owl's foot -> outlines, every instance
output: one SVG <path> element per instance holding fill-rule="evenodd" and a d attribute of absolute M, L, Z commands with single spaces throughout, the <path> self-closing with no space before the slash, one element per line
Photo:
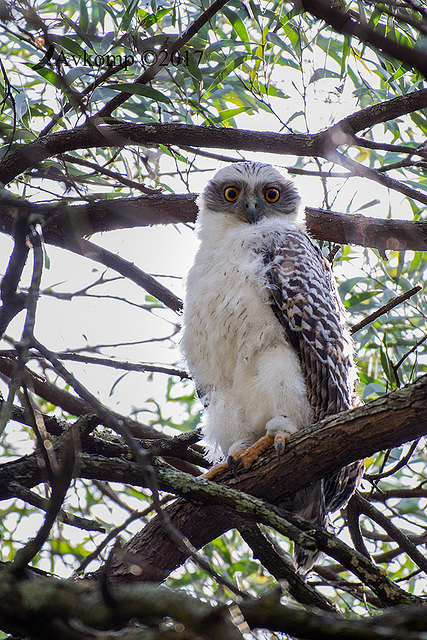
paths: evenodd
<path fill-rule="evenodd" d="M 237 471 L 241 466 L 245 469 L 249 468 L 256 459 L 265 451 L 272 446 L 275 441 L 274 435 L 267 434 L 261 438 L 245 450 L 237 452 L 233 456 L 229 456 L 229 459 L 232 464 L 233 471 Z"/>
<path fill-rule="evenodd" d="M 298 427 L 285 416 L 278 416 L 269 420 L 266 425 L 266 429 L 267 433 L 258 440 L 252 445 L 247 448 L 239 448 L 241 443 L 234 445 L 238 447 L 229 454 L 226 461 L 215 465 L 201 476 L 210 480 L 214 478 L 218 475 L 226 471 L 231 471 L 236 475 L 238 470 L 242 468 L 247 469 L 258 459 L 261 454 L 274 445 L 278 462 L 280 462 L 280 455 L 284 452 L 286 438 L 297 431 Z"/>
<path fill-rule="evenodd" d="M 278 416 L 269 420 L 266 425 L 266 430 L 268 435 L 274 436 L 274 445 L 279 463 L 280 461 L 280 456 L 283 452 L 285 447 L 285 439 L 298 430 L 297 426 L 289 419 L 285 416 Z"/>
<path fill-rule="evenodd" d="M 227 462 L 223 462 L 216 464 L 205 472 L 200 476 L 199 477 L 210 480 L 214 479 L 217 476 L 226 471 L 229 471 L 229 467 L 228 460 Z"/>
<path fill-rule="evenodd" d="M 285 416 L 278 416 L 269 420 L 266 425 L 267 434 L 261 438 L 251 446 L 237 456 L 234 456 L 233 470 L 235 471 L 240 468 L 249 468 L 256 459 L 265 451 L 269 448 L 274 445 L 278 461 L 280 463 L 280 455 L 284 452 L 286 438 L 297 431 L 296 425 Z"/>
<path fill-rule="evenodd" d="M 231 471 L 235 476 L 237 471 L 242 465 L 246 468 L 249 467 L 252 462 L 252 460 L 246 462 L 246 453 L 255 447 L 258 443 L 256 443 L 248 449 L 244 448 L 236 449 L 233 453 L 228 455 L 226 461 L 216 464 L 199 477 L 211 480 L 215 478 L 226 471 Z M 273 443 L 271 442 L 261 450 L 260 450 L 258 454 L 253 457 L 254 460 Z"/>

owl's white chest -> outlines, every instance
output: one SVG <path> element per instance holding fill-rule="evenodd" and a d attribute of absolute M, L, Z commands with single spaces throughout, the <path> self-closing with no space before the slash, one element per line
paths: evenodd
<path fill-rule="evenodd" d="M 220 451 L 225 454 L 239 447 L 251 444 L 264 434 L 267 421 L 277 416 L 287 416 L 299 427 L 309 423 L 311 412 L 306 396 L 306 390 L 297 356 L 286 340 L 283 328 L 273 313 L 264 273 L 265 268 L 260 250 L 269 238 L 262 224 L 254 226 L 244 225 L 228 228 L 219 244 L 214 234 L 204 233 L 195 262 L 188 275 L 182 347 L 196 385 L 208 404 L 204 422 L 204 432 L 214 460 Z"/>

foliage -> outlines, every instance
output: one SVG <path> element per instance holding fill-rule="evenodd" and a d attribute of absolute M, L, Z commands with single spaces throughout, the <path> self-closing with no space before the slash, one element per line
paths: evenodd
<path fill-rule="evenodd" d="M 425 50 L 427 12 L 419 0 L 333 2 L 326 13 L 324 0 L 261 3 L 215 0 L 210 11 L 198 2 L 56 2 L 0 1 L 0 103 L 1 107 L 0 192 L 2 295 L 0 369 L 5 397 L 0 414 L 2 458 L 2 560 L 65 577 L 110 564 L 114 557 L 130 565 L 118 543 L 108 561 L 114 540 L 128 541 L 169 499 L 174 485 L 162 484 L 138 446 L 190 473 L 207 466 L 193 431 L 200 421 L 200 407 L 182 363 L 178 345 L 182 281 L 195 249 L 193 191 L 198 191 L 218 164 L 242 158 L 265 160 L 288 168 L 309 207 L 341 213 L 346 233 L 346 213 L 373 217 L 383 234 L 366 233 L 359 245 L 338 243 L 331 227 L 321 245 L 333 264 L 351 326 L 356 326 L 376 311 L 379 315 L 353 333 L 360 375 L 359 394 L 368 402 L 415 380 L 426 371 L 426 256 L 413 244 L 399 245 L 404 229 L 390 236 L 388 223 L 402 218 L 411 225 L 413 239 L 427 238 L 423 205 L 427 203 Z M 394 584 L 415 597 L 425 592 L 425 567 L 411 549 L 422 550 L 427 537 L 424 438 L 371 455 L 361 491 L 373 512 L 356 499 L 333 520 L 339 537 L 350 544 L 349 527 L 357 550 L 358 521 L 366 550 Z M 267 608 L 281 605 L 268 595 L 282 575 L 271 575 L 255 547 L 235 527 L 210 543 L 167 577 L 167 584 L 213 606 L 246 596 L 260 597 Z M 331 557 L 327 557 L 306 582 L 338 612 L 357 615 L 358 624 L 382 606 L 378 593 Z M 138 613 L 140 638 L 182 638 L 215 637 L 207 622 L 202 631 L 186 622 L 169 610 L 162 626 Z M 286 631 L 293 637 L 331 637 L 320 627 L 277 626 L 278 610 L 257 621 L 245 637 L 273 638 Z M 0 610 L 0 626 L 7 633 L 31 637 L 83 637 L 74 626 L 29 628 L 11 616 L 3 621 Z M 118 481 L 113 465 L 133 458 L 141 465 L 141 482 Z M 298 576 L 286 576 L 291 602 L 313 604 Z M 276 543 L 277 562 L 292 552 L 292 541 L 272 527 L 263 529 Z M 267 141 L 266 131 L 281 134 L 286 152 Z M 75 454 L 70 454 L 64 431 L 74 423 Z M 223 638 L 244 636 L 224 621 Z M 46 524 L 39 546 L 27 544 Z M 231 133 L 218 144 L 217 129 Z M 97 635 L 88 625 L 85 638 Z M 337 14 L 346 18 L 336 29 Z M 324 238 L 315 227 L 313 237 Z"/>

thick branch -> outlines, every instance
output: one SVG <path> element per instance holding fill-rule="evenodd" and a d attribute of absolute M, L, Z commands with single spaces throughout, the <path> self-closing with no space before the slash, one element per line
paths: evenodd
<path fill-rule="evenodd" d="M 224 486 L 237 489 L 274 504 L 292 508 L 292 497 L 296 491 L 307 484 L 307 474 L 313 482 L 345 465 L 383 449 L 397 446 L 427 433 L 427 417 L 425 410 L 427 391 L 427 375 L 415 383 L 356 409 L 333 416 L 289 438 L 280 465 L 272 451 L 266 453 L 249 469 L 236 478 L 224 475 Z M 180 494 L 198 504 L 179 500 L 168 508 L 168 513 L 176 527 L 198 548 L 234 526 L 232 516 L 221 507 L 222 486 L 181 475 L 159 463 L 155 468 L 160 487 Z M 140 580 L 162 580 L 186 559 L 186 553 L 169 540 L 158 518 L 153 518 L 147 526 L 133 538 L 127 550 L 135 555 L 135 561 L 141 568 Z M 143 487 L 144 479 L 140 464 L 124 458 L 108 458 L 101 456 L 92 456 L 82 453 L 79 471 L 81 477 L 121 482 L 126 478 L 127 483 Z M 10 493 L 7 488 L 13 481 L 30 488 L 43 480 L 37 461 L 37 455 L 33 455 L 5 464 L 0 469 L 0 486 L 7 491 L 0 497 L 8 497 Z M 131 580 L 136 579 L 127 565 L 120 565 L 113 571 L 117 580 Z M 200 501 L 206 501 L 207 483 L 215 504 L 200 506 Z"/>
<path fill-rule="evenodd" d="M 29 369 L 25 368 L 22 378 L 24 384 L 42 398 L 53 404 L 62 408 L 67 412 L 76 416 L 81 416 L 93 413 L 93 409 L 90 404 L 83 399 L 41 378 Z M 150 426 L 142 424 L 119 414 L 115 414 L 127 427 L 136 437 L 155 438 L 163 438 L 165 435 L 160 433 Z M 0 357 L 0 372 L 9 377 L 12 375 L 15 361 L 9 358 Z"/>
<path fill-rule="evenodd" d="M 72 150 L 96 147 L 113 147 L 133 144 L 151 146 L 159 144 L 227 149 L 235 149 L 304 156 L 328 157 L 331 151 L 339 145 L 352 142 L 352 136 L 360 130 L 414 111 L 427 107 L 427 90 L 420 90 L 359 111 L 326 130 L 315 134 L 279 134 L 275 133 L 179 124 L 137 124 L 120 122 L 97 127 L 85 125 L 72 130 L 50 134 L 19 147 L 0 162 L 0 182 L 7 184 L 18 175 L 49 157 Z"/>
<path fill-rule="evenodd" d="M 100 200 L 83 205 L 65 207 L 59 204 L 55 206 L 32 205 L 32 212 L 43 219 L 43 233 L 45 242 L 81 253 L 80 238 L 93 233 L 161 224 L 172 224 L 194 222 L 197 214 L 196 194 L 174 194 Z M 345 214 L 307 207 L 306 212 L 307 229 L 314 238 L 344 244 L 353 244 L 385 250 L 427 250 L 427 221 L 384 220 L 360 215 Z M 13 218 L 9 207 L 0 205 L 0 223 L 2 231 L 9 234 L 13 232 Z M 28 207 L 28 203 L 22 202 L 23 206 Z"/>
<path fill-rule="evenodd" d="M 70 131 L 64 131 L 48 135 L 20 147 L 5 158 L 0 164 L 0 182 L 7 184 L 18 175 L 49 157 L 72 150 L 96 147 L 117 147 L 131 145 L 155 146 L 159 144 L 187 146 L 197 146 L 214 148 L 235 149 L 307 156 L 322 155 L 324 142 L 322 134 L 281 134 L 232 129 L 179 124 L 137 124 L 120 122 L 95 128 L 86 126 L 78 127 Z"/>
<path fill-rule="evenodd" d="M 95 635 L 85 633 L 71 634 L 71 630 L 79 627 L 71 621 L 78 621 L 95 629 L 120 629 L 132 621 L 138 621 L 155 627 L 160 624 L 163 618 L 175 620 L 204 638 L 230 640 L 243 640 L 243 637 L 231 621 L 226 608 L 218 609 L 191 596 L 155 585 L 126 585 L 114 588 L 108 600 L 98 586 L 84 581 L 62 580 L 40 576 L 33 573 L 17 579 L 6 565 L 0 568 L 0 626 L 15 635 L 47 640 L 56 640 L 60 638 L 94 638 Z M 63 622 L 62 633 L 58 631 L 57 623 L 59 619 Z M 115 637 L 123 637 L 119 630 Z M 99 632 L 96 637 L 106 637 Z"/>
<path fill-rule="evenodd" d="M 108 598 L 95 584 L 82 580 L 61 580 L 28 571 L 26 575 L 16 578 L 5 564 L 0 570 L 0 625 L 11 633 L 46 640 L 61 638 L 83 638 L 83 634 L 73 635 L 71 630 L 103 629 L 102 637 L 129 637 L 125 632 L 131 630 L 126 625 L 131 621 L 137 621 L 154 629 L 165 619 L 172 619 L 186 627 L 185 638 L 211 638 L 217 640 L 237 640 L 242 637 L 240 631 L 231 623 L 226 606 L 216 608 L 189 595 L 153 584 L 116 586 L 109 589 Z M 258 598 L 247 598 L 237 606 L 252 629 L 268 629 L 289 634 L 293 637 L 320 640 L 345 638 L 349 640 L 421 640 L 425 639 L 426 622 L 425 609 L 417 607 L 400 607 L 379 615 L 346 619 L 336 614 L 322 612 L 318 609 L 298 608 L 280 603 L 280 589 L 275 589 Z M 146 626 L 136 628 L 137 634 L 131 638 L 185 637 L 179 633 L 146 636 Z M 113 628 L 115 632 L 112 636 L 104 632 Z"/>
<path fill-rule="evenodd" d="M 427 396 L 427 375 L 415 383 L 392 393 L 362 407 L 328 418 L 317 425 L 289 438 L 281 463 L 278 465 L 273 452 L 269 452 L 235 480 L 227 474 L 224 484 L 276 504 L 289 504 L 289 498 L 306 483 L 308 470 L 311 481 L 315 481 L 342 466 L 386 448 L 396 446 L 427 433 L 427 417 L 424 409 Z M 138 562 L 142 568 L 141 580 L 162 580 L 187 558 L 164 535 L 160 521 L 155 517 L 129 544 L 129 551 L 135 554 Z M 220 507 L 197 506 L 179 501 L 167 509 L 179 530 L 190 539 L 194 546 L 201 547 L 233 526 L 229 514 L 221 513 Z M 127 566 L 116 567 L 116 575 L 123 579 L 132 579 Z"/>

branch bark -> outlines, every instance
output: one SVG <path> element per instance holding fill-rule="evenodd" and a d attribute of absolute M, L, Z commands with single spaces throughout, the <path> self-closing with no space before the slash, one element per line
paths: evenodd
<path fill-rule="evenodd" d="M 136 630 L 132 638 L 210 638 L 214 640 L 238 640 L 243 638 L 237 625 L 232 624 L 227 606 L 214 607 L 187 594 L 171 590 L 156 584 L 109 586 L 103 592 L 97 585 L 84 580 L 60 580 L 30 571 L 19 577 L 14 576 L 7 565 L 0 566 L 0 626 L 14 635 L 46 640 L 95 637 L 94 629 L 104 638 L 120 637 L 128 638 L 127 631 Z M 302 608 L 280 603 L 281 589 L 274 589 L 258 598 L 247 598 L 237 605 L 243 617 L 252 629 L 265 629 L 290 634 L 294 637 L 318 640 L 345 638 L 349 640 L 425 640 L 426 611 L 419 607 L 400 607 L 378 615 L 346 619 L 336 614 L 323 612 L 318 609 Z M 149 625 L 154 630 L 168 618 L 186 628 L 183 636 L 178 630 L 154 635 L 145 635 Z M 142 626 L 134 627 L 134 621 L 138 621 Z M 107 630 L 114 630 L 110 637 Z"/>
<path fill-rule="evenodd" d="M 96 127 L 85 125 L 72 130 L 49 134 L 19 147 L 5 157 L 0 163 L 0 182 L 7 184 L 22 172 L 36 165 L 46 158 L 73 150 L 95 147 L 111 147 L 129 145 L 157 146 L 157 144 L 244 150 L 305 156 L 329 157 L 331 151 L 341 144 L 352 144 L 354 135 L 361 130 L 414 111 L 427 107 L 427 89 L 413 92 L 356 112 L 324 131 L 313 134 L 279 134 L 275 133 L 179 124 L 138 124 L 119 122 Z"/>
<path fill-rule="evenodd" d="M 197 211 L 196 199 L 198 194 L 159 195 L 96 201 L 86 204 L 67 207 L 60 205 L 32 205 L 32 212 L 43 220 L 43 230 L 44 240 L 48 243 L 77 252 L 82 254 L 81 237 L 93 233 L 163 224 L 181 224 L 195 222 Z M 307 207 L 306 212 L 306 222 L 309 233 L 316 239 L 343 244 L 353 244 L 385 250 L 403 251 L 408 250 L 422 251 L 427 249 L 427 221 L 385 220 L 353 214 L 345 214 Z M 0 205 L 0 225 L 3 232 L 9 234 L 13 232 L 13 215 L 9 206 Z M 23 207 L 28 207 L 28 203 L 23 202 Z"/>
<path fill-rule="evenodd" d="M 289 438 L 280 464 L 278 464 L 272 451 L 266 453 L 248 470 L 236 479 L 227 474 L 223 477 L 225 485 L 245 492 L 274 504 L 289 505 L 289 501 L 296 491 L 307 484 L 307 475 L 312 482 L 358 459 L 369 456 L 382 449 L 396 446 L 427 433 L 427 417 L 424 412 L 427 395 L 427 376 L 423 376 L 415 383 L 356 409 L 335 415 Z M 162 580 L 187 558 L 165 535 L 159 518 L 153 518 L 130 542 L 127 548 L 130 553 L 135 554 L 135 560 L 141 568 L 140 580 Z M 195 547 L 199 548 L 234 526 L 230 513 L 222 511 L 219 506 L 197 505 L 182 501 L 178 501 L 167 509 L 173 522 Z M 112 571 L 116 578 L 122 580 L 135 580 L 127 565 L 119 565 Z M 199 497 L 191 490 L 186 495 L 187 499 L 197 501 Z M 124 470 L 118 470 L 118 477 L 123 477 Z M 125 477 L 130 478 L 130 468 Z M 164 480 L 159 476 L 160 484 Z"/>
<path fill-rule="evenodd" d="M 224 475 L 224 486 L 239 490 L 271 503 L 291 508 L 293 494 L 307 484 L 307 475 L 313 482 L 345 465 L 383 449 L 396 446 L 427 433 L 427 417 L 425 410 L 427 391 L 427 375 L 414 383 L 361 407 L 332 416 L 289 438 L 280 464 L 278 464 L 273 451 L 267 452 L 251 468 L 236 478 Z M 236 524 L 229 510 L 221 508 L 222 486 L 181 474 L 158 462 L 155 472 L 162 489 L 184 496 L 193 502 L 178 501 L 168 508 L 167 512 L 173 523 L 198 549 Z M 158 518 L 153 518 L 147 526 L 132 539 L 126 550 L 135 555 L 135 563 L 141 567 L 140 580 L 162 580 L 186 559 L 186 554 L 168 539 Z M 83 453 L 80 460 L 79 475 L 85 478 L 121 482 L 125 477 L 128 484 L 142 486 L 144 482 L 140 464 L 120 457 L 93 456 Z M 35 455 L 3 465 L 0 469 L 0 486 L 4 488 L 1 497 L 9 497 L 8 485 L 14 481 L 30 488 L 43 480 Z M 113 576 L 118 580 L 134 580 L 135 576 L 127 564 L 114 567 Z M 208 494 L 212 494 L 213 504 L 206 504 Z"/>

